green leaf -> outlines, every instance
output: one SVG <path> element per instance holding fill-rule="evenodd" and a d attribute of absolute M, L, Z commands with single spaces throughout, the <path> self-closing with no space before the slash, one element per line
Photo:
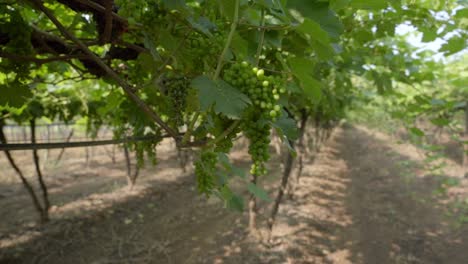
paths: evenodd
<path fill-rule="evenodd" d="M 438 36 L 437 31 L 434 29 L 422 29 L 423 36 L 422 38 L 422 42 L 430 42 L 435 40 Z"/>
<path fill-rule="evenodd" d="M 237 1 L 231 0 L 221 0 L 223 1 L 219 1 L 221 12 L 226 18 L 232 21 L 234 16 L 235 10 L 235 2 Z"/>
<path fill-rule="evenodd" d="M 342 9 L 348 6 L 350 1 L 351 0 L 331 0 L 330 3 L 330 8 L 337 11 Z"/>
<path fill-rule="evenodd" d="M 28 99 L 32 96 L 32 93 L 28 86 L 17 82 L 12 82 L 14 83 L 0 85 L 0 106 L 6 106 L 18 108 L 24 105 Z"/>
<path fill-rule="evenodd" d="M 307 8 L 300 9 L 296 8 L 299 11 L 306 17 L 318 23 L 322 29 L 326 31 L 330 36 L 334 38 L 338 38 L 340 34 L 344 31 L 344 27 L 336 13 L 330 9 L 329 4 L 325 2 L 306 1 L 307 3 Z M 347 3 L 341 3 L 341 5 L 347 5 Z M 304 2 L 303 0 L 299 2 Z"/>
<path fill-rule="evenodd" d="M 225 205 L 227 208 L 242 212 L 244 208 L 244 201 L 242 197 L 236 194 L 226 185 L 224 185 L 220 190 L 219 194 L 221 199 L 225 201 Z"/>
<path fill-rule="evenodd" d="M 209 37 L 213 36 L 212 35 L 210 31 L 216 29 L 216 25 L 211 22 L 208 18 L 204 17 L 199 17 L 196 21 L 194 17 L 190 17 L 187 19 L 193 28 L 194 28 L 203 33 Z"/>
<path fill-rule="evenodd" d="M 227 203 L 227 207 L 230 209 L 232 209 L 241 212 L 244 210 L 244 201 L 243 197 L 239 196 L 240 195 L 233 194 L 230 198 Z"/>
<path fill-rule="evenodd" d="M 310 73 L 311 73 L 314 67 L 314 63 L 308 59 L 302 58 L 293 58 L 289 60 L 291 69 L 293 74 L 298 78 L 300 82 L 304 92 L 308 97 L 310 99 L 314 102 L 320 101 L 322 93 L 321 88 L 322 90 L 322 83 L 312 77 Z"/>
<path fill-rule="evenodd" d="M 431 122 L 432 123 L 437 126 L 448 126 L 450 124 L 450 120 L 449 120 L 445 118 L 435 118 L 430 120 Z"/>
<path fill-rule="evenodd" d="M 330 42 L 328 33 L 322 29 L 318 23 L 308 18 L 305 18 L 302 24 L 297 27 L 297 31 L 302 32 L 300 33 L 306 34 L 312 39 L 318 42 L 323 45 L 330 45 Z"/>
<path fill-rule="evenodd" d="M 418 128 L 414 127 L 411 127 L 409 130 L 412 134 L 418 137 L 422 137 L 426 134 L 423 131 Z"/>
<path fill-rule="evenodd" d="M 317 103 L 321 100 L 322 94 L 322 88 L 323 84 L 321 82 L 310 76 L 302 76 L 301 80 L 302 86 L 306 95 L 314 102 Z"/>
<path fill-rule="evenodd" d="M 231 44 L 231 48 L 238 54 L 242 56 L 246 56 L 248 53 L 248 47 L 249 43 L 244 39 L 236 32 L 233 37 Z"/>
<path fill-rule="evenodd" d="M 145 48 L 147 48 L 149 50 L 155 61 L 161 61 L 161 57 L 159 53 L 156 48 L 154 40 L 152 38 L 149 33 L 144 32 L 144 37 L 143 41 Z"/>
<path fill-rule="evenodd" d="M 214 110 L 217 114 L 221 113 L 233 119 L 239 119 L 243 111 L 251 102 L 249 98 L 245 95 L 222 80 L 213 81 L 206 76 L 200 76 L 192 81 L 192 86 L 198 91 L 200 106 L 203 111 L 207 111 L 214 105 Z"/>
<path fill-rule="evenodd" d="M 295 140 L 298 138 L 299 134 L 297 126 L 295 120 L 287 116 L 287 115 L 284 111 L 281 117 L 272 125 L 278 130 L 279 130 L 280 134 L 285 136 L 289 139 L 291 140 Z"/>
<path fill-rule="evenodd" d="M 179 10 L 185 7 L 186 3 L 185 4 L 185 0 L 162 0 L 163 3 L 165 7 L 171 10 L 177 9 Z"/>
<path fill-rule="evenodd" d="M 456 12 L 455 17 L 456 18 L 462 19 L 464 18 L 468 18 L 468 8 L 462 8 L 464 9 L 460 9 Z"/>
<path fill-rule="evenodd" d="M 441 49 L 438 51 L 445 52 L 443 53 L 447 56 L 458 52 L 464 49 L 467 45 L 467 41 L 465 37 L 459 36 L 455 36 L 451 38 L 450 38 L 446 44 L 442 45 Z"/>
<path fill-rule="evenodd" d="M 270 197 L 268 195 L 266 191 L 262 188 L 253 183 L 249 183 L 247 187 L 250 193 L 251 193 L 258 198 L 265 201 L 270 202 L 272 201 Z"/>
<path fill-rule="evenodd" d="M 388 1 L 386 0 L 352 0 L 350 4 L 351 6 L 352 7 L 358 9 L 384 9 L 387 7 L 388 3 Z"/>
<path fill-rule="evenodd" d="M 300 75 L 307 75 L 311 74 L 315 66 L 315 62 L 309 59 L 296 57 L 289 59 L 289 61 L 290 67 L 295 74 Z"/>

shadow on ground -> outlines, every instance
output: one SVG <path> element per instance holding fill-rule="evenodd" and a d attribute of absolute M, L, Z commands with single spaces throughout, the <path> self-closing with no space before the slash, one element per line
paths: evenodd
<path fill-rule="evenodd" d="M 0 263 L 218 263 L 414 263 L 465 263 L 468 258 L 468 229 L 467 224 L 454 228 L 452 219 L 445 216 L 447 204 L 439 197 L 434 196 L 432 191 L 440 186 L 440 178 L 428 176 L 410 176 L 411 172 L 422 168 L 407 156 L 397 153 L 390 143 L 375 138 L 364 130 L 349 126 L 337 129 L 313 163 L 309 162 L 306 166 L 294 199 L 286 201 L 282 204 L 274 232 L 274 243 L 269 246 L 262 245 L 249 238 L 245 231 L 247 215 L 224 210 L 219 202 L 198 196 L 194 187 L 194 176 L 189 173 L 180 177 L 176 181 L 150 180 L 146 182 L 146 188 L 87 217 L 77 217 L 55 221 L 44 227 L 34 227 L 11 239 L 18 241 L 0 249 Z M 411 161 L 404 169 L 398 165 L 405 161 Z M 275 181 L 270 181 L 269 187 L 276 185 Z M 269 209 L 263 204 L 263 210 Z"/>

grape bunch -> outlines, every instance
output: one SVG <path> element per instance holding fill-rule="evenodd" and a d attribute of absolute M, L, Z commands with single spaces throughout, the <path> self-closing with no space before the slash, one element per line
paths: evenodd
<path fill-rule="evenodd" d="M 252 120 L 250 120 L 244 124 L 244 130 L 246 135 L 250 142 L 248 153 L 251 155 L 253 163 L 251 167 L 250 173 L 257 176 L 266 174 L 265 162 L 269 160 L 270 156 L 269 152 L 270 132 L 271 126 L 266 123 L 262 122 L 255 122 Z"/>
<path fill-rule="evenodd" d="M 215 150 L 217 152 L 228 153 L 233 146 L 233 139 L 234 141 L 233 135 L 235 136 L 234 132 L 233 134 L 232 132 L 231 134 L 227 136 L 218 142 L 216 143 Z"/>
<path fill-rule="evenodd" d="M 202 152 L 199 160 L 195 162 L 195 173 L 197 181 L 197 186 L 199 193 L 202 193 L 208 196 L 210 195 L 215 186 L 215 176 L 217 160 L 217 153 L 210 151 Z"/>
<path fill-rule="evenodd" d="M 203 61 L 205 60 L 209 66 L 215 66 L 219 56 L 224 48 L 225 36 L 219 32 L 214 32 L 212 37 L 208 37 L 197 32 L 193 32 L 189 38 L 189 48 L 190 52 L 194 59 L 194 64 L 201 69 L 203 69 Z"/>
<path fill-rule="evenodd" d="M 251 167 L 250 174 L 258 176 L 266 174 L 265 162 L 269 160 L 269 152 L 270 132 L 271 128 L 270 121 L 274 122 L 281 114 L 281 107 L 278 103 L 281 94 L 287 92 L 283 86 L 282 78 L 278 76 L 266 76 L 264 70 L 250 65 L 246 62 L 239 62 L 234 64 L 224 72 L 224 80 L 232 85 L 248 96 L 253 103 L 253 107 L 246 112 L 242 126 L 246 136 L 250 140 L 249 150 L 253 163 Z"/>
<path fill-rule="evenodd" d="M 187 100 L 188 90 L 190 87 L 190 81 L 186 77 L 174 75 L 175 74 L 170 74 L 166 80 L 165 79 L 164 84 L 166 91 L 167 95 L 170 99 L 171 105 L 172 103 L 175 118 L 174 120 L 177 125 L 183 125 L 183 114 L 186 108 L 187 104 Z"/>
<path fill-rule="evenodd" d="M 224 72 L 224 80 L 233 86 L 236 87 L 250 98 L 253 103 L 255 108 L 260 108 L 260 112 L 262 112 L 262 117 L 267 120 L 275 121 L 277 117 L 279 117 L 281 108 L 278 102 L 281 94 L 287 92 L 283 86 L 281 77 L 270 76 L 266 76 L 264 70 L 256 67 L 251 67 L 246 61 L 234 64 Z"/>

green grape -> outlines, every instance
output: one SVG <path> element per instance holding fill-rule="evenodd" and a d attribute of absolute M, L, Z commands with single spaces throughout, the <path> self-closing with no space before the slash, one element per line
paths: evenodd
<path fill-rule="evenodd" d="M 194 61 L 194 65 L 198 68 L 203 69 L 203 64 L 204 60 L 210 67 L 216 65 L 219 55 L 222 51 L 224 47 L 225 41 L 225 36 L 219 32 L 214 32 L 212 37 L 208 37 L 197 32 L 193 32 L 189 37 L 189 46 L 190 54 L 193 55 Z"/>
<path fill-rule="evenodd" d="M 242 129 L 250 142 L 248 151 L 251 156 L 253 164 L 250 170 L 251 174 L 259 176 L 267 173 L 265 163 L 270 159 L 269 151 L 270 133 L 271 127 L 268 123 L 269 121 L 274 122 L 281 114 L 281 106 L 277 104 L 280 98 L 278 91 L 284 86 L 280 76 L 265 75 L 265 70 L 253 67 L 244 61 L 235 63 L 225 70 L 223 74 L 224 80 L 232 85 L 248 96 L 253 103 L 253 107 L 249 110 L 244 118 Z"/>

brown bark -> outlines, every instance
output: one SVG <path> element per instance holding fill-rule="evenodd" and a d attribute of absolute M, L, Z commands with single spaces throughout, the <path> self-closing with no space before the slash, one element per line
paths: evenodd
<path fill-rule="evenodd" d="M 65 151 L 65 148 L 62 148 L 56 160 L 55 164 L 58 164 L 60 161 Z M 74 132 L 73 128 L 69 133 L 69 134 L 66 139 L 66 143 L 69 143 L 74 133 Z"/>
<path fill-rule="evenodd" d="M 126 161 L 127 171 L 127 182 L 130 189 L 131 191 L 135 185 L 139 174 L 139 170 L 138 163 L 135 167 L 135 170 L 133 174 L 132 175 L 132 171 L 131 166 L 132 166 L 131 161 L 130 154 L 127 146 L 125 144 L 124 146 L 124 152 Z"/>
<path fill-rule="evenodd" d="M 248 206 L 249 210 L 249 230 L 251 234 L 256 234 L 258 230 L 257 229 L 257 214 L 258 212 L 256 196 L 254 194 L 250 194 Z M 257 182 L 257 176 L 252 174 L 251 179 L 251 183 L 256 184 Z"/>
<path fill-rule="evenodd" d="M 40 168 L 40 164 L 38 152 L 37 150 L 33 150 L 32 153 L 33 153 L 33 157 L 38 180 L 40 188 L 42 192 L 43 203 L 42 212 L 42 216 L 41 220 L 46 223 L 49 219 L 49 214 L 50 202 L 49 200 L 47 187 L 43 178 L 43 176 Z M 31 137 L 31 143 L 34 144 L 36 143 L 36 134 L 35 119 L 31 119 L 30 121 Z"/>
<path fill-rule="evenodd" d="M 288 152 L 287 158 L 285 164 L 282 178 L 280 187 L 278 189 L 278 193 L 277 195 L 271 211 L 270 216 L 268 220 L 268 240 L 266 241 L 270 241 L 272 233 L 273 226 L 275 222 L 276 216 L 277 215 L 282 198 L 283 197 L 292 171 L 294 158 L 291 152 Z M 290 141 L 291 146 L 294 147 L 294 142 Z"/>
<path fill-rule="evenodd" d="M 292 199 L 296 188 L 299 182 L 300 177 L 302 173 L 303 167 L 303 161 L 307 146 L 306 147 L 305 140 L 305 134 L 308 118 L 307 112 L 303 112 L 301 115 L 301 120 L 299 130 L 299 134 L 298 143 L 296 147 L 297 157 L 297 167 L 295 172 L 296 172 L 292 180 L 288 182 L 288 187 L 287 194 L 289 199 Z"/>
<path fill-rule="evenodd" d="M 32 186 L 27 180 L 24 176 L 23 172 L 21 170 L 17 165 L 14 160 L 14 159 L 11 154 L 8 150 L 4 150 L 4 152 L 10 164 L 15 171 L 19 177 L 24 187 L 28 193 L 32 200 L 34 208 L 38 213 L 40 217 L 41 222 L 45 222 L 45 219 L 43 219 L 43 209 L 35 192 Z M 4 144 L 8 144 L 8 142 L 4 133 L 3 128 L 4 124 L 2 120 L 0 120 L 0 143 Z"/>

